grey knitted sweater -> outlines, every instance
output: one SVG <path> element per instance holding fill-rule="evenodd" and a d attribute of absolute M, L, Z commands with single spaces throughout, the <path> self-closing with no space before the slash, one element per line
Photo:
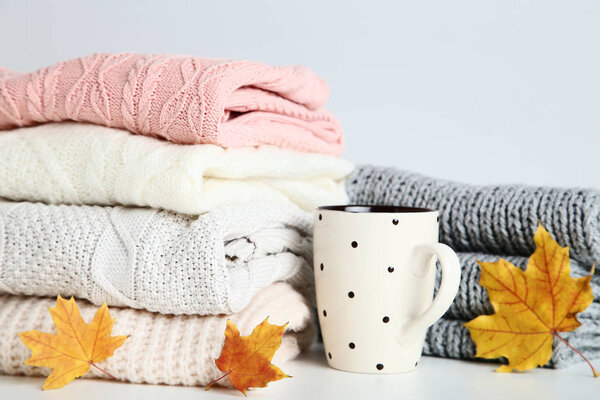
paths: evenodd
<path fill-rule="evenodd" d="M 361 166 L 356 169 L 346 183 L 350 203 L 399 205 L 430 208 L 440 210 L 440 240 L 457 251 L 530 256 L 534 249 L 533 237 L 539 220 L 559 243 L 570 247 L 571 257 L 590 265 L 600 263 L 600 192 L 593 190 L 548 188 L 516 185 L 496 186 L 475 186 L 436 179 L 388 167 Z"/>
<path fill-rule="evenodd" d="M 449 358 L 472 359 L 476 352 L 476 347 L 470 336 L 468 329 L 461 325 L 468 321 L 455 320 L 442 318 L 429 329 L 425 340 L 423 354 Z M 582 325 L 575 331 L 565 333 L 560 335 L 592 361 L 600 359 L 600 319 L 596 316 L 600 315 L 600 303 L 593 303 L 578 318 Z M 558 339 L 554 339 L 553 354 L 547 366 L 558 368 L 566 367 L 574 363 L 584 361 L 577 354 Z"/>
<path fill-rule="evenodd" d="M 458 292 L 453 303 L 444 316 L 444 318 L 468 321 L 475 318 L 480 315 L 489 314 L 494 312 L 493 308 L 489 301 L 486 289 L 478 284 L 481 270 L 477 261 L 490 262 L 496 261 L 501 257 L 512 263 L 516 266 L 525 270 L 529 258 L 521 256 L 502 256 L 479 253 L 458 253 L 458 257 L 461 265 L 461 279 Z M 580 277 L 589 275 L 591 269 L 584 266 L 580 263 L 576 261 L 571 261 L 571 277 Z M 592 290 L 594 297 L 594 302 L 600 303 L 600 274 L 595 274 L 591 281 Z M 437 267 L 435 289 L 436 293 L 441 280 L 441 269 Z M 587 316 L 600 320 L 600 313 L 589 312 Z M 600 312 L 600 308 L 594 310 Z"/>
<path fill-rule="evenodd" d="M 436 179 L 387 167 L 360 166 L 356 169 L 346 183 L 350 203 L 401 205 L 437 209 L 440 213 L 440 240 L 458 251 L 462 269 L 461 281 L 457 297 L 445 316 L 428 330 L 423 354 L 454 358 L 473 358 L 476 352 L 475 345 L 463 324 L 477 316 L 493 312 L 486 290 L 478 285 L 480 269 L 476 261 L 495 261 L 501 256 L 524 269 L 528 258 L 534 251 L 533 237 L 539 221 L 545 226 L 559 243 L 570 247 L 572 276 L 582 276 L 588 274 L 592 263 L 600 260 L 600 192 L 593 190 L 566 189 L 520 186 L 476 186 Z M 582 326 L 574 332 L 564 334 L 564 338 L 590 358 L 600 358 L 600 275 L 591 280 L 595 301 L 581 316 Z M 554 352 L 548 366 L 563 367 L 582 360 L 558 340 L 554 344 Z M 438 267 L 436 282 L 436 290 L 440 279 Z"/>
<path fill-rule="evenodd" d="M 489 314 L 494 312 L 485 289 L 478 284 L 481 270 L 477 261 L 493 262 L 501 256 L 479 253 L 457 253 L 462 267 L 461 280 L 458 293 L 453 303 L 442 319 L 432 326 L 427 333 L 424 348 L 424 354 L 451 358 L 472 359 L 476 352 L 476 347 L 470 336 L 467 328 L 462 325 L 480 315 Z M 566 333 L 562 336 L 572 345 L 585 354 L 589 359 L 600 359 L 600 274 L 596 274 L 592 279 L 591 284 L 595 302 L 587 308 L 579 317 L 582 326 L 575 332 Z M 548 366 L 561 368 L 582 361 L 578 355 L 557 339 L 554 343 L 553 355 Z M 575 261 L 571 261 L 571 276 L 578 277 L 589 275 L 590 269 Z M 522 269 L 526 269 L 528 258 L 520 256 L 502 256 L 507 260 Z M 436 280 L 435 291 L 438 290 L 441 279 L 441 272 L 439 267 L 436 272 Z"/>

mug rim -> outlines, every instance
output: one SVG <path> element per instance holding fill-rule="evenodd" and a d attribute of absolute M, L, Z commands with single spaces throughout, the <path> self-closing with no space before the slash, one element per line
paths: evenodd
<path fill-rule="evenodd" d="M 402 206 L 379 205 L 371 204 L 351 204 L 347 205 L 330 205 L 317 207 L 317 210 L 332 211 L 360 214 L 377 213 L 383 213 L 396 214 L 403 213 L 405 214 L 416 213 L 437 212 L 437 210 L 425 208 Z"/>

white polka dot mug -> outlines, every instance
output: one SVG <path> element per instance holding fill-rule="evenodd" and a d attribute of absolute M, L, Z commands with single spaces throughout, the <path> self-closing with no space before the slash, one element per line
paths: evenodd
<path fill-rule="evenodd" d="M 347 371 L 367 373 L 395 373 L 415 370 L 420 359 L 426 330 L 444 314 L 451 304 L 457 292 L 460 280 L 460 266 L 457 256 L 448 246 L 438 243 L 438 211 L 404 207 L 348 205 L 319 207 L 315 212 L 314 237 L 314 269 L 318 310 L 326 357 L 330 367 Z M 442 281 L 436 297 L 432 300 L 434 287 L 436 259 L 441 263 Z"/>

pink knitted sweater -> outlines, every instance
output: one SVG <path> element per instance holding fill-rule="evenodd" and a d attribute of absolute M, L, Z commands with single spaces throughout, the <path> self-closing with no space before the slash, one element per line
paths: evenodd
<path fill-rule="evenodd" d="M 240 147 L 267 144 L 309 152 L 340 154 L 343 149 L 343 135 L 339 123 L 331 113 L 322 108 L 328 96 L 328 86 L 307 67 L 275 67 L 249 61 L 236 61 L 185 56 L 122 54 L 96 54 L 82 58 L 65 61 L 31 73 L 24 74 L 0 68 L 0 129 L 9 129 L 52 121 L 82 121 L 126 129 L 132 132 L 150 136 L 161 137 L 173 142 L 186 144 L 207 143 L 228 147 Z"/>

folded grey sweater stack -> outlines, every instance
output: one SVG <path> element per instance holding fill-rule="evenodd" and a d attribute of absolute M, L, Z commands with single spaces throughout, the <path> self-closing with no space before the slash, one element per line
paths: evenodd
<path fill-rule="evenodd" d="M 447 244 L 457 251 L 461 262 L 462 274 L 459 291 L 453 304 L 443 318 L 430 328 L 425 341 L 424 354 L 469 359 L 475 356 L 475 345 L 463 324 L 477 316 L 494 312 L 485 291 L 478 283 L 480 270 L 476 261 L 496 261 L 501 256 L 524 270 L 528 258 L 536 248 L 532 239 L 540 221 L 561 245 L 570 247 L 572 276 L 588 275 L 591 265 L 600 261 L 600 193 L 594 190 L 550 188 L 523 186 L 476 186 L 435 179 L 392 168 L 363 166 L 357 168 L 347 182 L 347 190 L 351 203 L 398 205 L 436 209 L 440 211 L 440 241 Z M 592 280 L 594 302 L 580 317 L 583 326 L 563 336 L 589 358 L 600 358 L 600 278 L 597 273 Z M 547 366 L 562 367 L 581 360 L 574 352 L 555 340 L 553 356 Z"/>

